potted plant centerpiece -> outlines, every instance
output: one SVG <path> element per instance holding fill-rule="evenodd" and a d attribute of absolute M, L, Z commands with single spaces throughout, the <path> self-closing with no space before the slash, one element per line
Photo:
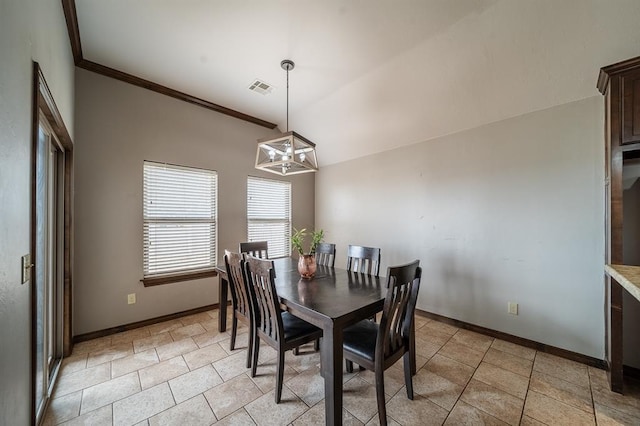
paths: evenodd
<path fill-rule="evenodd" d="M 311 232 L 311 242 L 308 254 L 305 254 L 303 246 L 305 238 L 308 234 L 306 229 L 296 230 L 294 227 L 294 232 L 291 238 L 291 246 L 299 253 L 298 270 L 302 278 L 310 279 L 315 275 L 316 269 L 316 265 L 315 252 L 318 244 L 322 242 L 324 237 L 324 233 L 322 229 Z"/>

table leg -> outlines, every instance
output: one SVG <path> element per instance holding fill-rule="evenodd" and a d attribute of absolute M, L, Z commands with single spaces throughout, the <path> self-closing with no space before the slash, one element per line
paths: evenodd
<path fill-rule="evenodd" d="M 323 329 L 323 337 L 321 343 L 321 365 L 325 386 L 325 417 L 327 425 L 342 425 L 343 387 L 343 370 L 342 366 L 343 354 L 343 337 L 342 329 L 333 327 L 335 328 Z"/>
<path fill-rule="evenodd" d="M 219 274 L 219 323 L 218 328 L 219 332 L 223 332 L 226 330 L 227 310 L 228 286 L 228 282 L 226 278 Z"/>

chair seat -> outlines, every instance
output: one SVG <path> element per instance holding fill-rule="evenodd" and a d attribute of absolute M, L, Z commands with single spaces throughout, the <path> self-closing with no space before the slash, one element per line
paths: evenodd
<path fill-rule="evenodd" d="M 321 332 L 321 329 L 293 315 L 288 312 L 282 312 L 282 317 L 284 333 L 284 340 L 288 341 L 313 333 L 317 332 Z"/>
<path fill-rule="evenodd" d="M 343 333 L 343 347 L 345 352 L 351 352 L 360 357 L 373 362 L 375 357 L 376 343 L 378 333 L 379 325 L 369 320 L 363 320 L 345 329 Z"/>

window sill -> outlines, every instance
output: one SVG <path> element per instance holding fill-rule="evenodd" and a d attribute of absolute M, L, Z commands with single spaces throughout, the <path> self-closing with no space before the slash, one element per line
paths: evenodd
<path fill-rule="evenodd" d="M 167 284 L 185 281 L 189 281 L 204 278 L 213 277 L 218 275 L 215 269 L 207 269 L 209 270 L 204 270 L 192 272 L 175 274 L 169 274 L 158 276 L 144 278 L 140 280 L 145 287 Z"/>

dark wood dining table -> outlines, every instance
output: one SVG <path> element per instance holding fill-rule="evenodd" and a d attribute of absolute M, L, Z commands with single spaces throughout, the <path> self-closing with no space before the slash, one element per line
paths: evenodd
<path fill-rule="evenodd" d="M 326 425 L 342 425 L 343 389 L 343 329 L 348 326 L 382 311 L 386 292 L 386 278 L 352 272 L 337 268 L 318 266 L 315 277 L 311 279 L 302 279 L 297 270 L 297 260 L 290 258 L 274 259 L 276 289 L 282 305 L 291 313 L 323 329 L 323 337 L 321 341 L 321 370 L 325 385 L 325 403 Z M 228 288 L 227 274 L 223 266 L 218 269 L 220 283 L 219 288 L 220 311 L 219 316 L 219 331 L 226 331 L 226 315 Z M 413 374 L 415 374 L 415 346 L 412 327 L 411 361 Z"/>

